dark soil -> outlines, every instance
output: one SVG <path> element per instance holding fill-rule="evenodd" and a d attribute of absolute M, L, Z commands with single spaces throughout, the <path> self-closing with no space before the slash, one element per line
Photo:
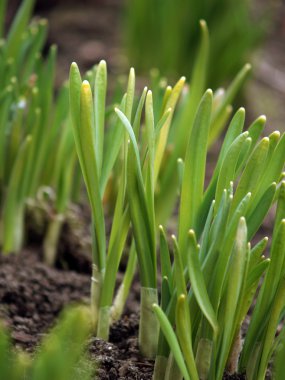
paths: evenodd
<path fill-rule="evenodd" d="M 39 345 L 43 337 L 54 324 L 63 308 L 70 303 L 88 302 L 90 289 L 90 275 L 68 270 L 62 270 L 48 267 L 40 261 L 40 255 L 36 250 L 30 249 L 24 251 L 19 255 L 0 256 L 0 318 L 4 320 L 5 324 L 9 329 L 15 347 L 23 349 L 28 352 L 33 353 Z M 131 296 L 126 306 L 125 313 L 121 320 L 111 326 L 109 343 L 93 337 L 90 340 L 89 349 L 91 362 L 97 363 L 97 380 L 127 379 L 132 380 L 138 379 L 143 380 L 151 379 L 152 375 L 154 362 L 146 359 L 140 355 L 137 341 L 139 322 L 138 312 L 139 300 L 139 284 L 137 279 L 132 288 Z M 245 377 L 225 375 L 224 379 L 243 379 Z"/>
<path fill-rule="evenodd" d="M 70 303 L 89 302 L 90 288 L 90 275 L 77 273 L 73 271 L 50 268 L 40 262 L 40 254 L 33 250 L 25 250 L 19 255 L 10 255 L 6 257 L 0 257 L 0 316 L 10 331 L 14 346 L 32 353 L 36 350 L 42 338 L 54 324 L 62 309 Z M 137 281 L 133 288 L 132 296 L 128 302 L 125 316 L 110 329 L 110 342 L 105 342 L 95 338 L 90 339 L 90 356 L 99 366 L 97 379 L 151 379 L 153 367 L 153 362 L 142 358 L 139 352 L 137 344 L 138 326 L 138 315 L 133 313 L 138 310 L 139 286 Z"/>
<path fill-rule="evenodd" d="M 72 272 L 59 271 L 48 267 L 42 263 L 40 263 L 36 252 L 30 251 L 25 251 L 18 255 L 10 255 L 7 257 L 1 257 L 0 266 L 0 299 L 1 303 L 0 314 L 11 330 L 12 339 L 16 347 L 22 348 L 28 351 L 33 351 L 43 335 L 54 323 L 55 318 L 59 315 L 64 306 L 73 302 L 88 301 L 90 284 L 88 276 Z"/>

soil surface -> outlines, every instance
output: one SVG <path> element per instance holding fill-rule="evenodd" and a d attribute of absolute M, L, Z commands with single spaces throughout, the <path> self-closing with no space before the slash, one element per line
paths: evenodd
<path fill-rule="evenodd" d="M 48 331 L 55 323 L 60 313 L 65 306 L 72 303 L 89 302 L 90 288 L 90 275 L 69 270 L 50 268 L 41 262 L 41 254 L 34 249 L 24 250 L 20 255 L 0 256 L 0 315 L 10 332 L 14 346 L 33 354 Z M 131 295 L 126 306 L 124 316 L 110 328 L 110 341 L 106 342 L 94 337 L 90 337 L 89 350 L 91 363 L 97 363 L 96 380 L 137 380 L 148 380 L 152 378 L 154 362 L 143 358 L 139 352 L 137 339 L 139 324 L 138 310 L 139 304 L 139 284 L 137 279 L 133 284 Z M 225 375 L 224 379 L 244 379 L 243 375 Z"/>

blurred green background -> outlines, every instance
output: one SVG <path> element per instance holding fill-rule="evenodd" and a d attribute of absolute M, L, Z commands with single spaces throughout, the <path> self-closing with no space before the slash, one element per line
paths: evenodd
<path fill-rule="evenodd" d="M 283 0 L 199 0 L 83 0 L 79 2 L 75 0 L 36 0 L 35 15 L 47 18 L 49 22 L 48 44 L 58 44 L 59 61 L 57 72 L 57 84 L 61 83 L 67 76 L 70 61 L 76 60 L 83 69 L 87 69 L 102 58 L 107 60 L 110 74 L 126 73 L 130 65 L 134 66 L 138 75 L 148 77 L 150 68 L 158 67 L 162 75 L 167 76 L 172 82 L 183 74 L 190 80 L 193 63 L 199 41 L 199 21 L 202 17 L 207 21 L 210 35 L 210 51 L 207 86 L 215 89 L 227 83 L 232 78 L 245 62 L 253 63 L 252 79 L 248 83 L 244 92 L 245 98 L 242 102 L 247 104 L 250 119 L 261 113 L 267 114 L 272 129 L 284 129 L 285 108 L 283 107 L 285 100 L 285 5 Z M 8 25 L 20 0 L 8 0 Z"/>

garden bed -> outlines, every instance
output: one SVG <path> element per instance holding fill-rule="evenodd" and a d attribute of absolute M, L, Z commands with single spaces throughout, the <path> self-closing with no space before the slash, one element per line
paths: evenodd
<path fill-rule="evenodd" d="M 79 56 L 85 69 L 104 55 L 110 62 L 110 78 L 127 65 L 119 45 L 121 35 L 117 35 L 116 12 L 121 9 L 121 2 L 110 11 L 109 0 L 101 8 L 98 24 L 93 22 L 93 13 L 85 8 L 67 10 L 61 5 L 52 15 L 63 30 L 55 33 L 60 36 L 59 50 L 66 57 L 55 66 L 56 48 L 46 51 L 54 37 L 43 43 L 43 56 L 47 63 L 28 83 L 34 97 L 42 96 L 37 104 L 49 105 L 44 109 L 27 108 L 27 120 L 33 121 L 19 150 L 9 141 L 11 161 L 3 164 L 3 173 L 13 173 L 3 188 L 3 250 L 7 255 L 0 255 L 0 318 L 8 329 L 14 347 L 30 354 L 38 366 L 36 353 L 49 346 L 45 338 L 65 308 L 75 304 L 87 305 L 84 309 L 88 315 L 86 333 L 79 346 L 89 354 L 78 365 L 63 363 L 66 368 L 76 369 L 75 380 L 91 369 L 93 379 L 152 379 L 155 361 L 144 358 L 157 356 L 155 371 L 158 380 L 178 366 L 185 379 L 213 377 L 214 371 L 218 379 L 245 379 L 244 375 L 223 374 L 224 368 L 245 369 L 251 380 L 265 378 L 272 342 L 278 338 L 285 288 L 285 276 L 276 269 L 283 267 L 285 228 L 284 216 L 285 204 L 284 162 L 285 136 L 276 132 L 263 139 L 264 116 L 257 119 L 246 132 L 252 109 L 246 117 L 242 107 L 234 116 L 223 144 L 215 140 L 225 126 L 231 98 L 248 75 L 251 66 L 245 65 L 238 76 L 238 85 L 224 94 L 213 94 L 209 89 L 204 93 L 195 116 L 185 111 L 176 121 L 177 140 L 167 135 L 179 93 L 184 98 L 178 111 L 183 113 L 183 106 L 195 103 L 191 94 L 182 91 L 185 79 L 181 78 L 173 89 L 167 87 L 163 96 L 160 80 L 154 73 L 152 91 L 144 90 L 137 106 L 134 69 L 130 70 L 127 92 L 113 116 L 106 107 L 107 81 L 106 61 L 101 61 L 95 70 L 87 73 L 87 81 L 82 81 L 77 63 L 71 65 L 69 91 L 64 87 L 60 95 L 48 104 L 44 95 L 45 82 L 53 83 L 54 68 L 61 67 L 65 71 L 57 73 L 56 88 L 66 75 L 66 68 L 75 57 Z M 129 249 L 134 262 L 136 247 L 140 277 L 136 273 L 121 319 L 109 326 L 114 287 L 118 288 L 125 275 Z M 11 111 L 17 105 L 11 128 L 8 110 L 6 117 L 6 136 L 17 135 L 22 112 L 22 99 L 18 97 L 15 78 L 11 77 L 10 82 L 18 102 L 8 99 Z M 170 199 L 179 193 L 175 216 L 166 222 L 163 217 Z M 83 193 L 81 177 L 73 145 L 73 137 L 90 200 L 93 225 L 87 200 Z M 69 347 L 75 338 L 75 329 L 85 324 L 73 321 L 73 329 L 68 329 L 71 340 L 61 340 Z M 208 28 L 203 20 L 200 24 L 202 35 L 201 46 L 208 46 Z M 90 330 L 89 300 L 96 330 L 83 345 Z M 265 273 L 265 290 L 259 292 L 256 310 L 261 314 L 253 314 L 258 289 Z M 241 324 L 245 348 L 238 363 Z M 127 146 L 123 133 L 117 134 L 119 124 L 123 126 L 131 143 Z M 266 250 L 264 236 L 272 236 L 273 224 L 275 237 L 270 251 L 271 237 Z M 34 29 L 44 37 L 46 24 L 40 22 Z M 206 71 L 207 52 L 196 65 Z M 55 113 L 55 127 L 51 132 L 49 115 Z M 48 127 L 38 141 L 40 124 Z M 270 206 L 278 198 L 277 216 Z M 158 220 L 168 231 L 159 226 L 159 238 L 155 239 Z M 41 166 L 41 152 L 46 153 L 47 162 Z M 16 234 L 19 219 L 26 226 Z M 52 84 L 49 89 L 50 100 L 55 96 Z M 158 321 L 162 332 L 157 345 Z M 264 350 L 253 354 L 262 341 Z M 157 369 L 167 357 L 167 367 Z M 20 178 L 25 167 L 28 178 Z M 88 30 L 88 20 L 96 29 Z M 189 132 L 188 144 L 182 141 Z M 115 27 L 105 35 L 111 23 Z M 114 92 L 116 82 L 107 91 Z M 37 208 L 39 220 L 32 214 Z M 186 118 L 191 121 L 191 134 Z M 69 106 L 74 127 L 70 123 Z M 202 363 L 209 365 L 205 373 Z M 31 28 L 31 38 L 37 35 Z M 15 39 L 20 49 L 22 41 Z M 153 309 L 157 319 L 148 311 Z M 19 380 L 26 377 L 23 370 Z M 92 144 L 95 130 L 96 144 Z M 209 153 L 207 146 L 214 143 Z M 161 111 L 155 106 L 161 102 Z M 25 245 L 20 238 L 25 235 Z M 74 51 L 75 44 L 81 51 Z"/>
<path fill-rule="evenodd" d="M 41 260 L 40 250 L 34 247 L 25 250 L 18 255 L 0 256 L 0 300 L 1 306 L 0 315 L 9 329 L 14 346 L 33 354 L 48 331 L 55 323 L 60 313 L 65 306 L 79 302 L 88 303 L 90 294 L 90 275 L 86 273 L 78 273 L 72 270 L 66 270 L 47 267 Z M 137 339 L 139 322 L 138 310 L 139 306 L 139 282 L 135 281 L 122 318 L 111 327 L 109 343 L 93 337 L 89 339 L 89 350 L 91 362 L 98 363 L 97 380 L 134 379 L 147 380 L 152 378 L 154 361 L 143 358 L 139 352 Z M 244 379 L 243 375 L 225 375 L 223 379 Z"/>

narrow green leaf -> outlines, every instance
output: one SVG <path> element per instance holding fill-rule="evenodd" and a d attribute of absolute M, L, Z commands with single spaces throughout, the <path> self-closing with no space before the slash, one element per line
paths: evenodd
<path fill-rule="evenodd" d="M 162 278 L 166 277 L 168 278 L 170 290 L 172 291 L 173 286 L 172 273 L 170 257 L 170 254 L 166 237 L 163 227 L 160 224 L 159 228 L 160 244 L 160 256 L 161 272 L 161 276 Z"/>
<path fill-rule="evenodd" d="M 285 247 L 284 243 L 285 239 L 285 221 L 284 219 L 274 227 L 277 229 L 276 236 L 271 247 L 270 256 L 271 261 L 257 299 L 257 302 L 252 316 L 251 321 L 246 337 L 242 353 L 240 367 L 244 368 L 247 366 L 250 359 L 250 353 L 255 341 L 260 340 L 269 317 L 271 305 L 280 279 L 284 274 L 285 252 Z M 263 328 L 259 327 L 263 325 Z"/>
<path fill-rule="evenodd" d="M 185 380 L 190 380 L 190 377 L 188 373 L 187 368 L 184 361 L 183 355 L 179 346 L 179 344 L 171 325 L 168 320 L 166 316 L 158 305 L 154 304 L 153 306 L 153 310 L 155 313 L 159 321 L 162 330 L 168 343 L 172 350 L 175 359 L 183 375 Z"/>
<path fill-rule="evenodd" d="M 35 2 L 35 0 L 24 0 L 21 5 L 18 11 L 16 16 L 13 21 L 13 23 L 9 31 L 6 44 L 5 51 L 7 58 L 16 57 L 17 52 L 19 52 L 19 48 L 21 43 L 22 35 L 26 28 L 30 19 Z"/>
<path fill-rule="evenodd" d="M 172 110 L 171 108 L 168 108 L 163 114 L 159 121 L 158 122 L 155 127 L 155 136 L 159 136 L 158 135 L 161 129 L 165 127 L 168 124 L 170 116 L 171 116 Z"/>
<path fill-rule="evenodd" d="M 176 84 L 169 95 L 168 99 L 164 108 L 165 108 L 169 115 L 163 124 L 163 128 L 161 128 L 159 133 L 158 140 L 156 146 L 156 154 L 155 158 L 154 167 L 155 182 L 157 180 L 162 160 L 165 150 L 168 138 L 169 132 L 170 127 L 174 111 L 176 105 L 182 90 L 184 86 L 185 81 L 185 77 L 182 77 Z M 169 109 L 172 109 L 169 113 Z M 156 130 L 158 131 L 158 127 Z"/>
<path fill-rule="evenodd" d="M 206 161 L 208 137 L 210 122 L 212 103 L 212 90 L 207 90 L 200 103 L 195 119 L 191 135 L 188 144 L 185 160 L 184 176 L 182 185 L 180 205 L 179 230 L 179 245 L 182 253 L 184 264 L 186 261 L 185 255 L 186 249 L 187 231 L 195 226 L 197 214 L 202 202 L 204 189 L 205 167 Z"/>
<path fill-rule="evenodd" d="M 209 297 L 201 268 L 201 266 L 199 261 L 198 250 L 194 231 L 190 230 L 188 234 L 188 248 L 187 252 L 188 262 L 188 269 L 190 281 L 191 286 L 196 299 L 203 313 L 209 322 L 213 329 L 215 336 L 218 332 L 218 322 Z"/>
<path fill-rule="evenodd" d="M 93 109 L 91 88 L 87 81 L 83 81 L 81 88 L 80 109 L 80 130 L 79 130 L 81 145 L 81 153 L 83 161 L 83 173 L 91 205 L 94 225 L 95 229 L 95 241 L 96 247 L 94 252 L 96 260 L 95 262 L 100 270 L 105 267 L 105 260 L 106 248 L 104 216 L 101 198 L 97 168 L 94 138 Z"/>
<path fill-rule="evenodd" d="M 221 379 L 224 371 L 236 329 L 235 322 L 237 308 L 242 289 L 246 267 L 248 259 L 247 238 L 247 233 L 246 222 L 244 218 L 241 217 L 235 242 L 235 246 L 232 255 L 229 270 L 229 279 L 227 289 L 226 302 L 223 320 L 224 322 L 224 326 L 217 366 L 217 379 Z"/>
<path fill-rule="evenodd" d="M 210 229 L 212 222 L 215 204 L 215 200 L 213 200 L 207 217 L 202 236 L 201 241 L 201 245 L 199 253 L 200 261 L 202 263 L 204 262 L 209 246 L 209 241 Z"/>
<path fill-rule="evenodd" d="M 101 174 L 103 159 L 104 135 L 105 110 L 105 103 L 107 87 L 107 71 L 106 62 L 102 59 L 97 67 L 96 74 L 94 90 L 94 100 L 95 122 L 95 147 L 97 167 L 98 178 L 100 178 Z"/>
<path fill-rule="evenodd" d="M 156 288 L 156 273 L 155 269 L 156 263 L 154 262 L 155 254 L 155 241 L 154 243 L 155 232 L 153 229 L 154 224 L 151 220 L 151 216 L 149 213 L 140 162 L 139 152 L 135 136 L 133 130 L 129 121 L 125 115 L 120 111 L 116 107 L 115 111 L 126 129 L 130 138 L 132 145 L 132 149 L 129 154 L 128 161 L 128 167 L 127 171 L 128 179 L 128 184 L 127 188 L 130 207 L 130 211 L 131 219 L 134 231 L 134 235 L 136 243 L 136 248 L 139 260 L 141 280 L 144 287 L 151 288 Z"/>
<path fill-rule="evenodd" d="M 258 372 L 257 380 L 263 380 L 265 377 L 266 371 L 272 352 L 272 347 L 280 317 L 285 305 L 284 298 L 285 300 L 285 278 L 283 272 L 283 275 L 278 286 L 271 310 L 269 321 L 263 343 L 263 350 L 262 350 Z M 282 243 L 285 244 L 285 238 Z"/>
<path fill-rule="evenodd" d="M 161 309 L 165 314 L 171 298 L 171 294 L 169 284 L 167 277 L 163 277 L 162 281 L 161 290 Z M 169 355 L 170 349 L 164 335 L 160 328 L 158 346 L 157 352 L 157 356 L 163 356 L 167 361 L 167 359 Z"/>
<path fill-rule="evenodd" d="M 174 250 L 173 248 L 174 256 L 174 281 L 176 289 L 178 294 L 186 294 L 187 292 L 185 280 L 184 275 L 184 271 L 181 254 L 176 238 L 173 234 L 171 237 L 173 242 Z"/>
<path fill-rule="evenodd" d="M 179 147 L 179 156 L 184 155 L 187 148 L 187 138 L 192 132 L 193 123 L 195 118 L 195 113 L 201 98 L 205 90 L 206 80 L 206 76 L 208 63 L 209 53 L 209 35 L 208 31 L 207 24 L 204 20 L 200 20 L 200 42 L 194 65 L 192 74 L 191 78 L 189 95 L 188 96 L 179 121 L 177 133 L 178 135 L 178 139 L 177 143 Z"/>
<path fill-rule="evenodd" d="M 263 171 L 261 177 L 259 181 L 259 186 L 256 193 L 256 200 L 259 201 L 265 188 L 267 188 L 274 182 L 278 183 L 281 174 L 284 167 L 285 161 L 285 134 L 284 132 L 279 140 L 276 147 L 271 155 L 270 159 Z"/>
<path fill-rule="evenodd" d="M 2 249 L 4 253 L 17 252 L 19 251 L 23 242 L 24 224 L 23 226 L 24 218 L 24 198 L 25 194 L 22 194 L 21 182 L 23 183 L 25 168 L 30 147 L 32 140 L 31 136 L 27 136 L 23 143 L 21 145 L 15 160 L 9 180 L 5 201 L 2 212 L 3 224 L 4 229 L 3 238 L 3 245 Z"/>
<path fill-rule="evenodd" d="M 186 364 L 190 378 L 194 380 L 199 380 L 199 376 L 197 371 L 192 345 L 191 333 L 192 334 L 191 328 L 191 324 L 189 310 L 185 294 L 181 294 L 178 298 L 176 308 L 176 332 L 178 339 Z"/>
<path fill-rule="evenodd" d="M 147 87 L 144 87 L 144 89 L 140 98 L 137 108 L 134 120 L 133 127 L 134 133 L 137 140 L 138 140 L 139 136 L 141 121 L 142 110 L 145 103 L 146 96 L 147 92 Z"/>
<path fill-rule="evenodd" d="M 258 186 L 258 182 L 263 172 L 266 161 L 268 151 L 269 143 L 269 139 L 265 136 L 256 147 L 252 153 L 248 161 L 237 186 L 232 205 L 231 212 L 232 214 L 237 205 L 246 194 L 246 193 L 250 192 L 254 195 L 255 191 Z"/>
<path fill-rule="evenodd" d="M 218 108 L 215 112 L 212 117 L 212 125 L 215 125 L 216 120 L 220 118 L 221 113 L 223 113 L 225 108 L 231 103 L 247 77 L 252 67 L 248 64 L 246 64 L 240 71 L 234 79 L 227 90 L 223 99 L 223 100 Z M 220 129 L 216 128 L 211 128 L 209 138 L 209 143 L 213 142 L 216 139 L 220 132 Z"/>
<path fill-rule="evenodd" d="M 73 62 L 70 68 L 69 82 L 70 100 L 70 112 L 73 124 L 74 139 L 76 147 L 76 149 L 79 159 L 81 167 L 83 167 L 82 149 L 80 137 L 79 133 L 80 119 L 80 96 L 82 81 L 80 73 L 77 64 Z"/>
<path fill-rule="evenodd" d="M 285 181 L 282 181 L 281 184 L 278 195 L 278 199 L 276 213 L 274 223 L 276 227 L 274 229 L 273 233 L 272 242 L 274 242 L 278 231 L 277 225 L 278 227 L 285 215 Z"/>
<path fill-rule="evenodd" d="M 263 115 L 261 115 L 255 120 L 253 122 L 249 127 L 248 130 L 250 138 L 251 136 L 252 142 L 252 148 L 253 150 L 264 129 L 266 122 L 266 117 Z"/>
<path fill-rule="evenodd" d="M 138 145 L 134 134 L 133 129 L 128 119 L 124 113 L 117 108 L 115 108 L 115 111 L 119 118 L 123 124 L 130 138 L 134 151 L 136 161 L 137 173 L 140 179 L 141 183 L 143 183 L 143 178 L 141 170 L 140 158 Z"/>
<path fill-rule="evenodd" d="M 118 119 L 116 123 L 107 130 L 104 142 L 104 152 L 103 165 L 101 174 L 100 183 L 101 194 L 103 194 L 112 169 L 118 156 L 123 143 L 124 135 L 124 129 L 122 128 L 121 121 Z M 126 99 L 126 95 L 123 96 L 119 109 L 123 111 L 125 108 Z"/>
<path fill-rule="evenodd" d="M 125 110 L 125 114 L 128 120 L 131 122 L 133 105 L 134 100 L 135 86 L 135 72 L 134 68 L 131 68 L 129 74 L 127 90 L 126 105 Z"/>
<path fill-rule="evenodd" d="M 248 132 L 244 132 L 235 139 L 229 148 L 222 162 L 220 171 L 218 177 L 216 189 L 215 200 L 215 206 L 216 210 L 218 209 L 224 189 L 228 189 L 230 182 L 235 180 L 236 166 L 238 162 L 239 156 L 241 149 L 244 144 L 248 144 L 251 142 L 248 138 Z"/>
<path fill-rule="evenodd" d="M 196 231 L 198 238 L 201 232 L 204 227 L 205 221 L 208 215 L 208 211 L 215 196 L 219 174 L 225 157 L 228 153 L 228 151 L 236 138 L 241 134 L 243 129 L 245 117 L 245 112 L 244 108 L 240 108 L 233 117 L 231 121 L 222 145 L 217 163 L 209 185 L 206 190 L 203 197 L 203 202 L 199 214 Z"/>
<path fill-rule="evenodd" d="M 264 193 L 254 210 L 246 216 L 248 227 L 248 237 L 250 241 L 252 238 L 258 230 L 264 220 L 264 219 L 268 212 L 273 202 L 276 191 L 276 183 L 273 183 Z"/>

